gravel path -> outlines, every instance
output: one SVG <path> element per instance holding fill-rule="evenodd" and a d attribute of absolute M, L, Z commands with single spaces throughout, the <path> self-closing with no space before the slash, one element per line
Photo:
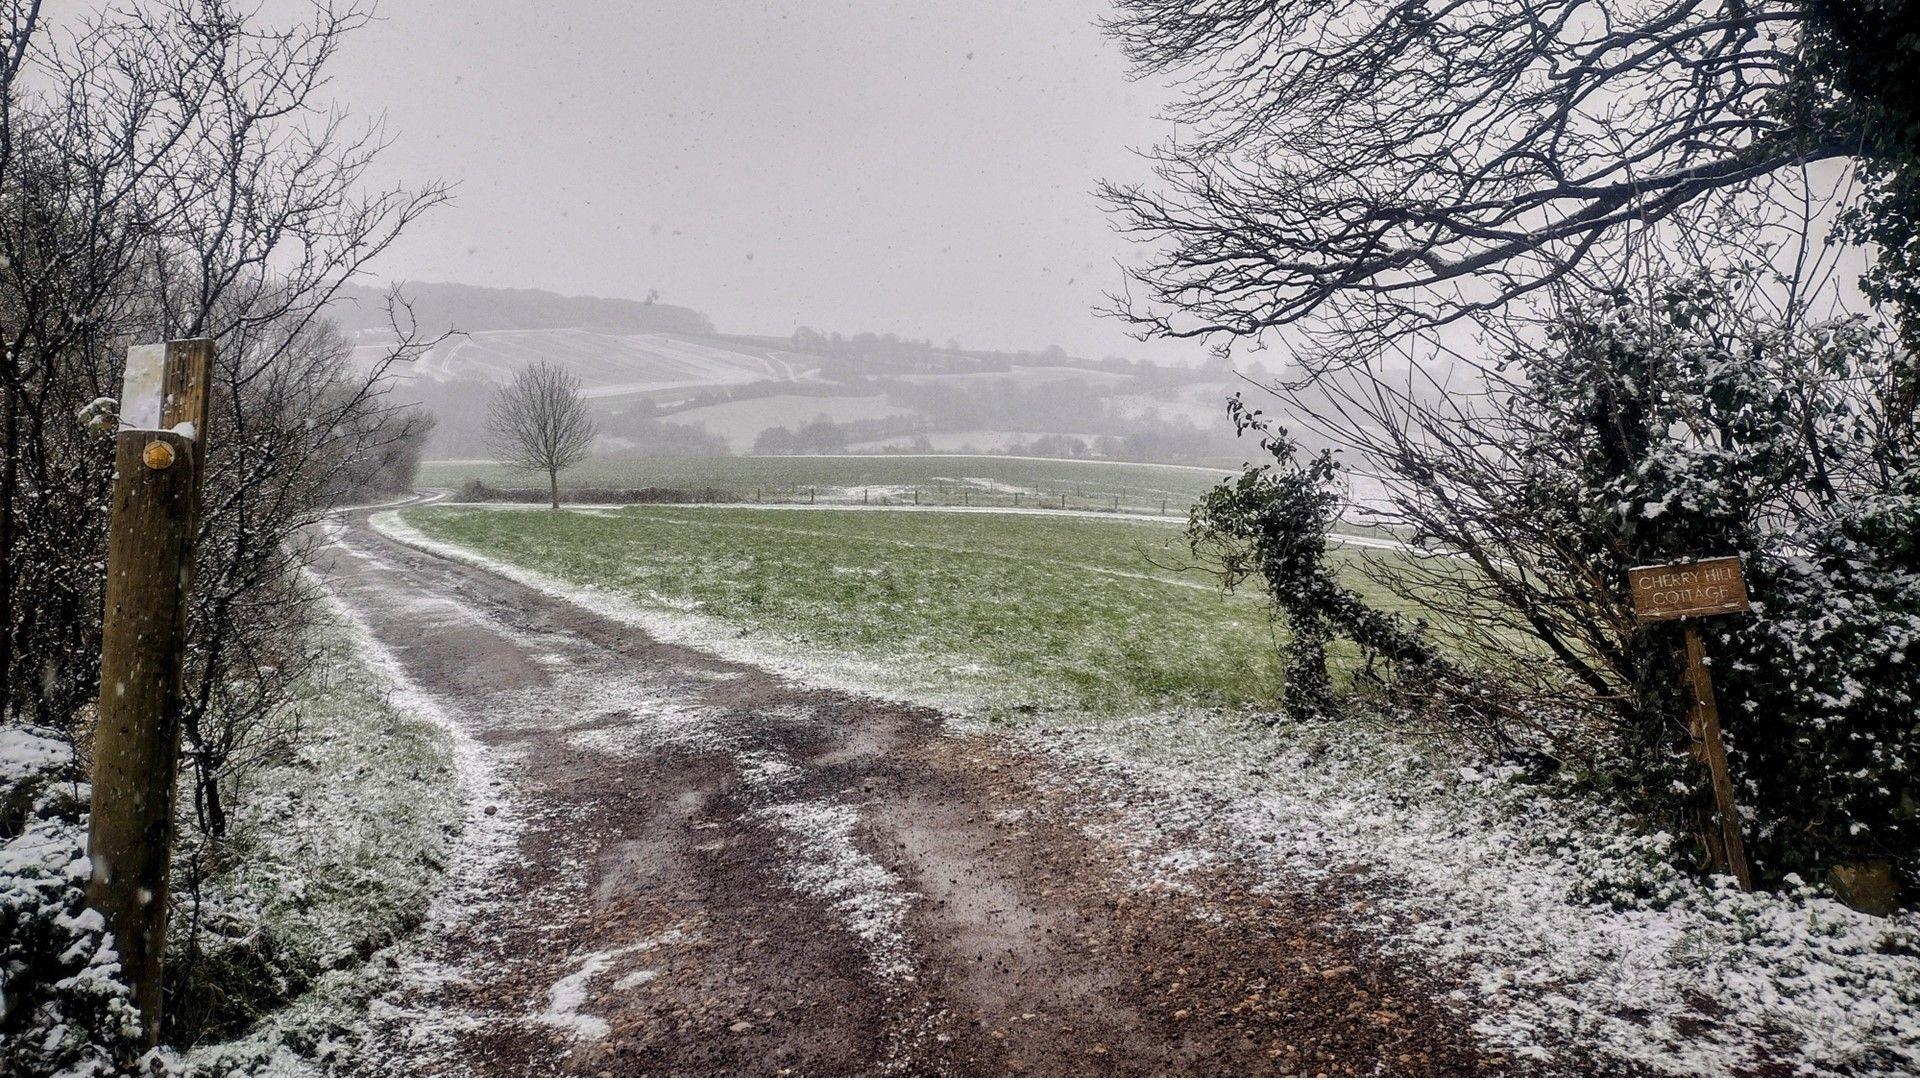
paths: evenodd
<path fill-rule="evenodd" d="M 1227 869 L 1171 890 L 1135 880 L 1100 819 L 1111 793 L 1093 799 L 1058 767 L 989 736 L 957 733 L 929 710 L 814 688 L 670 644 L 473 567 L 427 554 L 369 530 L 362 512 L 340 518 L 316 567 L 321 581 L 364 623 L 414 697 L 464 736 L 463 766 L 474 792 L 462 854 L 392 993 L 374 1011 L 386 1069 L 401 1073 L 1112 1074 L 1203 1073 L 1447 1074 L 1499 1071 L 1513 1064 L 1482 1054 L 1444 980 L 1381 957 L 1326 913 L 1357 898 L 1257 894 Z"/>

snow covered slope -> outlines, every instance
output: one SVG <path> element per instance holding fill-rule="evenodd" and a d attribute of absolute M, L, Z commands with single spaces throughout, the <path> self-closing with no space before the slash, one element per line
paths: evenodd
<path fill-rule="evenodd" d="M 780 350 L 755 348 L 666 333 L 622 334 L 579 328 L 479 331 L 446 340 L 408 364 L 396 365 L 393 374 L 400 382 L 478 380 L 502 384 L 527 365 L 543 361 L 561 365 L 579 377 L 588 398 L 611 398 L 677 388 L 740 385 L 764 381 L 790 381 L 804 377 L 812 369 L 809 358 Z M 370 345 L 356 348 L 356 357 L 363 365 L 377 362 L 387 354 L 382 346 Z"/>

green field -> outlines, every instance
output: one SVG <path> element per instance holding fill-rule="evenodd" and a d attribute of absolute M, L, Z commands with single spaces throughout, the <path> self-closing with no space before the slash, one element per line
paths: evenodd
<path fill-rule="evenodd" d="M 725 502 L 843 502 L 885 504 L 1024 506 L 1182 514 L 1196 497 L 1234 470 L 1120 462 L 1029 458 L 993 455 L 830 455 L 750 457 L 591 459 L 561 474 L 562 488 L 662 488 L 692 491 Z M 419 484 L 455 490 L 474 480 L 496 487 L 545 487 L 545 477 L 490 462 L 432 461 L 421 464 Z"/>
<path fill-rule="evenodd" d="M 697 615 L 834 660 L 864 663 L 902 690 L 973 701 L 996 710 L 1024 706 L 1118 713 L 1177 706 L 1258 706 L 1274 701 L 1280 686 L 1279 631 L 1257 594 L 1225 596 L 1204 572 L 1181 568 L 1180 530 L 1169 525 L 1083 516 L 646 506 L 582 511 L 430 507 L 406 511 L 405 521 L 426 535 L 575 584 L 595 586 L 665 615 Z M 1395 605 L 1349 574 L 1378 604 Z M 1342 550 L 1333 558 L 1349 564 L 1359 556 Z M 1353 653 L 1335 651 L 1338 662 L 1352 664 Z"/>

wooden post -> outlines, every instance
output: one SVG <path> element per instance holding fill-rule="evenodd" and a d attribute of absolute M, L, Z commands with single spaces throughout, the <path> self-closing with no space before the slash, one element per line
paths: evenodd
<path fill-rule="evenodd" d="M 1698 756 L 1704 760 L 1710 774 L 1719 825 L 1719 862 L 1731 871 L 1742 889 L 1751 891 L 1753 887 L 1751 871 L 1747 862 L 1710 672 L 1706 663 L 1703 634 L 1697 619 L 1689 618 L 1683 624 L 1691 697 L 1690 729 Z"/>
<path fill-rule="evenodd" d="M 1673 619 L 1683 620 L 1684 660 L 1690 701 L 1688 725 L 1695 755 L 1708 769 L 1714 800 L 1717 829 L 1708 829 L 1704 838 L 1714 865 L 1730 872 L 1743 889 L 1753 889 L 1751 870 L 1745 855 L 1737 809 L 1699 618 L 1750 611 L 1742 564 L 1736 555 L 1680 563 L 1633 567 L 1627 575 L 1636 620 L 1642 624 Z"/>
<path fill-rule="evenodd" d="M 87 902 L 104 914 L 142 1018 L 145 1043 L 157 1044 L 162 1022 L 162 963 L 166 941 L 168 874 L 172 842 L 187 614 L 214 344 L 200 339 L 131 348 L 122 394 L 109 531 L 100 696 L 94 746 Z"/>

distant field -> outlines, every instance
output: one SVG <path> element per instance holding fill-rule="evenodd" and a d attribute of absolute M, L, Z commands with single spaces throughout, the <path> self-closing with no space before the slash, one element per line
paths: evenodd
<path fill-rule="evenodd" d="M 561 364 L 582 380 L 584 396 L 597 399 L 646 394 L 674 388 L 738 385 L 769 380 L 793 380 L 798 374 L 794 364 L 768 350 L 714 345 L 679 334 L 618 334 L 579 329 L 478 331 L 452 338 L 435 346 L 398 374 L 404 379 L 434 381 L 473 378 L 502 384 L 534 361 Z M 382 355 L 376 348 L 369 357 Z"/>
<path fill-rule="evenodd" d="M 1049 366 L 1026 366 L 1005 370 L 911 374 L 900 376 L 902 381 L 939 385 L 944 384 L 955 385 L 1005 383 L 1024 386 L 1072 380 L 1100 383 L 1118 383 L 1126 380 L 1129 376 L 1113 371 L 1064 365 Z"/>
<path fill-rule="evenodd" d="M 718 501 L 858 502 L 1012 506 L 1061 506 L 1063 497 L 1068 508 L 1182 513 L 1195 498 L 1233 470 L 1117 462 L 1027 458 L 991 455 L 849 455 L 822 456 L 608 459 L 589 460 L 562 475 L 562 488 L 663 488 L 712 490 Z M 425 462 L 418 477 L 421 485 L 456 489 L 472 479 L 498 487 L 542 486 L 544 478 L 486 462 Z"/>
<path fill-rule="evenodd" d="M 915 411 L 895 406 L 882 394 L 831 397 L 785 394 L 743 399 L 663 414 L 661 419 L 678 424 L 698 425 L 725 439 L 735 452 L 744 453 L 752 448 L 762 430 L 776 426 L 798 428 L 821 416 L 840 422 L 918 415 Z"/>
<path fill-rule="evenodd" d="M 916 444 L 916 435 L 899 435 L 849 444 L 848 450 L 863 453 L 889 453 L 896 454 L 933 452 L 960 455 L 984 455 L 997 453 L 1011 446 L 1027 444 L 1040 437 L 1054 435 L 1073 437 L 1072 433 L 977 428 L 926 432 L 917 436 L 925 442 Z M 917 452 L 913 448 L 917 445 L 921 448 Z"/>
<path fill-rule="evenodd" d="M 1223 596 L 1206 574 L 1182 568 L 1178 529 L 1166 525 L 1091 517 L 652 506 L 560 512 L 434 506 L 405 512 L 405 521 L 429 536 L 580 585 L 596 586 L 669 616 L 691 613 L 832 657 L 866 662 L 915 690 L 969 698 L 999 709 L 1025 705 L 1118 713 L 1176 706 L 1242 706 L 1269 703 L 1279 692 L 1278 631 L 1258 595 Z M 1350 575 L 1377 603 L 1393 604 Z M 1353 664 L 1354 654 L 1336 650 L 1336 662 Z M 1342 551 L 1334 557 L 1349 566 L 1357 555 Z"/>

